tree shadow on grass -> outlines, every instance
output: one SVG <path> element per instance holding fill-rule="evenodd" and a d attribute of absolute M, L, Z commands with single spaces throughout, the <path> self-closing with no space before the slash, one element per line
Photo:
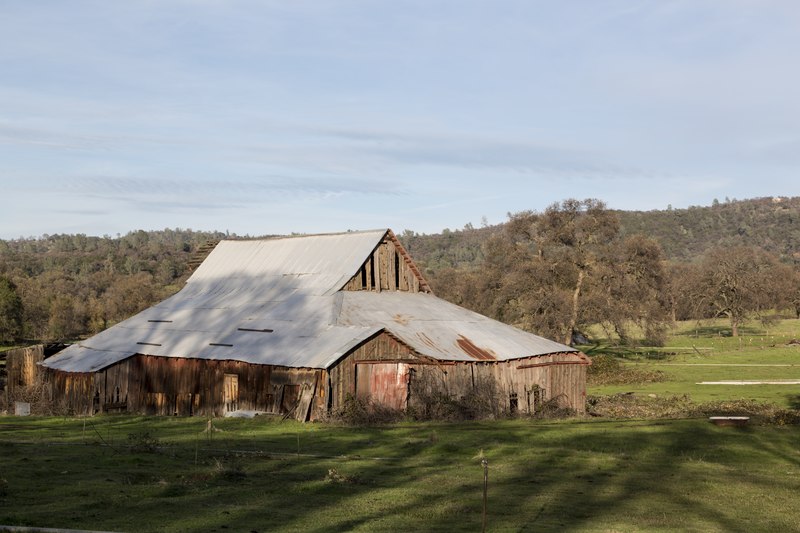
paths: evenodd
<path fill-rule="evenodd" d="M 732 337 L 730 325 L 703 325 L 676 334 L 677 336 L 686 337 Z M 739 326 L 739 336 L 762 336 L 766 334 L 765 330 L 750 326 Z"/>
<path fill-rule="evenodd" d="M 253 425 L 230 424 L 199 452 L 188 442 L 160 454 L 97 457 L 110 488 L 99 500 L 88 498 L 72 508 L 54 506 L 46 525 L 66 525 L 58 517 L 70 517 L 69 526 L 129 530 L 133 519 L 137 531 L 477 531 L 481 524 L 483 471 L 480 464 L 481 449 L 489 462 L 488 531 L 639 530 L 651 529 L 732 531 L 789 530 L 797 517 L 790 511 L 800 482 L 785 473 L 800 470 L 800 457 L 795 450 L 799 428 L 719 428 L 704 421 L 517 421 L 403 425 L 381 428 L 345 428 L 321 425 L 306 429 L 295 424 L 276 424 L 263 432 Z M 52 478 L 67 490 L 91 482 L 91 472 L 80 472 L 78 479 Z M 122 480 L 133 468 L 142 470 L 136 484 Z M 301 437 L 301 455 L 295 455 L 298 432 Z M 96 453 L 95 446 L 70 453 Z M 235 466 L 236 475 L 227 475 L 226 466 Z"/>
<path fill-rule="evenodd" d="M 489 461 L 489 531 L 521 530 L 554 531 L 590 528 L 596 523 L 627 529 L 702 529 L 737 531 L 786 526 L 779 517 L 772 521 L 759 516 L 755 524 L 744 520 L 735 509 L 748 507 L 757 514 L 759 497 L 786 498 L 799 488 L 797 482 L 746 471 L 752 449 L 767 462 L 776 462 L 797 468 L 798 458 L 759 431 L 719 429 L 702 421 L 675 421 L 644 424 L 615 422 L 584 424 L 555 424 L 530 427 L 488 425 L 440 427 L 438 443 L 422 435 L 392 429 L 378 430 L 373 439 L 398 438 L 397 446 L 384 451 L 396 453 L 397 461 L 360 460 L 336 463 L 345 482 L 324 480 L 331 459 L 287 463 L 269 473 L 282 489 L 266 493 L 260 500 L 263 511 L 249 511 L 236 518 L 238 526 L 270 523 L 274 529 L 313 531 L 474 531 L 480 528 L 482 472 L 477 452 L 483 448 Z M 352 448 L 351 454 L 370 456 L 370 439 L 360 448 Z M 728 487 L 742 485 L 742 495 L 729 496 Z"/>
<path fill-rule="evenodd" d="M 797 395 L 787 395 L 789 407 L 792 409 L 799 410 L 800 410 L 800 394 L 795 394 Z"/>

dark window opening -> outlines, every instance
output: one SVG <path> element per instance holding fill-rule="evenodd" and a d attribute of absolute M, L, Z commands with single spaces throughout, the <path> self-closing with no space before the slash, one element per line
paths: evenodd
<path fill-rule="evenodd" d="M 528 412 L 532 414 L 536 412 L 541 406 L 545 399 L 545 389 L 541 388 L 537 385 L 535 385 L 530 389 L 525 390 L 527 394 Z"/>
<path fill-rule="evenodd" d="M 394 257 L 394 261 L 395 287 L 396 290 L 399 290 L 400 286 L 400 259 L 399 254 L 395 253 Z"/>
<path fill-rule="evenodd" d="M 509 410 L 511 414 L 515 414 L 518 410 L 518 396 L 516 392 L 512 392 L 510 395 L 510 399 Z"/>

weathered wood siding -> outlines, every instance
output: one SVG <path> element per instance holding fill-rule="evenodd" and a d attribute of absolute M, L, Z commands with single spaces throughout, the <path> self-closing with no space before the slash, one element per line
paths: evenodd
<path fill-rule="evenodd" d="M 28 347 L 9 350 L 3 353 L 6 360 L 5 368 L 6 370 L 6 381 L 5 388 L 6 394 L 10 397 L 14 395 L 19 389 L 23 389 L 32 385 L 35 383 L 39 374 L 37 363 L 44 359 L 44 345 L 36 345 Z"/>
<path fill-rule="evenodd" d="M 490 383 L 497 390 L 498 410 L 533 413 L 544 400 L 557 399 L 560 406 L 574 408 L 579 414 L 585 411 L 586 356 L 567 353 L 505 361 L 443 362 L 423 357 L 388 333 L 381 332 L 352 351 L 330 370 L 288 368 L 231 361 L 216 361 L 136 355 L 99 372 L 86 374 L 50 371 L 54 400 L 76 414 L 124 411 L 144 414 L 222 416 L 227 408 L 285 414 L 300 420 L 319 420 L 330 410 L 343 406 L 348 395 L 365 397 L 401 409 L 411 406 L 424 409 L 424 400 L 440 394 L 456 399 Z"/>
<path fill-rule="evenodd" d="M 511 410 L 512 397 L 515 401 L 515 409 L 522 413 L 532 414 L 537 408 L 537 404 L 555 398 L 560 406 L 574 409 L 579 413 L 585 413 L 586 367 L 589 362 L 583 359 L 577 360 L 574 354 L 566 353 L 495 362 L 458 362 L 420 365 L 410 364 L 412 374 L 409 390 L 409 404 L 419 408 L 425 408 L 419 402 L 438 393 L 456 399 L 467 395 L 472 389 L 493 384 L 498 389 L 499 409 Z"/>
<path fill-rule="evenodd" d="M 393 235 L 387 234 L 386 238 L 380 243 L 354 276 L 345 286 L 343 290 L 354 291 L 366 290 L 379 292 L 384 291 L 430 292 L 427 282 L 422 277 L 420 271 Z"/>
<path fill-rule="evenodd" d="M 56 397 L 63 398 L 75 412 L 83 414 L 120 411 L 160 415 L 189 415 L 222 416 L 226 408 L 225 386 L 226 376 L 235 377 L 237 397 L 228 402 L 228 408 L 284 414 L 303 420 L 318 418 L 325 411 L 324 370 L 290 368 L 239 362 L 160 357 L 136 355 L 94 374 L 81 374 L 53 371 L 53 386 Z"/>
<path fill-rule="evenodd" d="M 445 395 L 455 399 L 465 396 L 474 389 L 491 382 L 497 389 L 501 410 L 510 410 L 512 398 L 516 400 L 516 409 L 523 413 L 532 413 L 539 403 L 556 398 L 560 406 L 573 408 L 579 413 L 585 412 L 585 389 L 588 358 L 571 353 L 562 353 L 504 361 L 442 362 L 423 357 L 384 331 L 355 349 L 330 370 L 331 401 L 329 407 L 335 409 L 343 405 L 348 395 L 365 397 L 369 394 L 374 402 L 383 399 L 395 408 L 402 385 L 407 386 L 407 394 L 401 397 L 407 406 L 424 407 L 420 402 L 437 394 Z M 373 391 L 375 379 L 397 389 L 377 394 Z M 397 375 L 391 385 L 392 372 L 401 369 L 408 371 L 408 376 L 403 382 Z M 368 365 L 378 366 L 377 369 L 359 370 Z M 394 369 L 389 367 L 390 362 L 399 365 Z"/>
<path fill-rule="evenodd" d="M 94 373 L 73 373 L 48 370 L 46 375 L 51 385 L 53 404 L 60 410 L 77 415 L 90 415 L 96 412 Z"/>
<path fill-rule="evenodd" d="M 419 359 L 410 348 L 385 332 L 381 332 L 356 348 L 335 366 L 329 369 L 331 395 L 330 408 L 335 409 L 343 406 L 348 395 L 355 397 L 357 392 L 357 375 L 359 366 L 385 362 L 406 363 L 415 361 Z"/>

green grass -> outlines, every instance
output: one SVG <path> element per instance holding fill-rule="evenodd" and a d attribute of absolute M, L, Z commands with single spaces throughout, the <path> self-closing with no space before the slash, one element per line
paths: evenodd
<path fill-rule="evenodd" d="M 277 421 L 267 418 L 214 420 L 216 431 L 204 434 L 206 419 L 103 416 L 86 419 L 0 417 L 0 524 L 124 531 L 311 531 L 478 531 L 481 525 L 482 485 L 481 453 L 488 459 L 490 471 L 488 531 L 800 531 L 800 509 L 795 503 L 800 484 L 800 426 L 753 426 L 741 429 L 715 427 L 704 420 L 596 420 L 538 421 L 524 420 L 458 423 L 410 423 L 381 428 L 355 428 Z M 620 349 L 603 346 L 588 351 L 614 353 L 626 364 L 665 371 L 668 381 L 650 384 L 590 387 L 589 394 L 632 392 L 665 396 L 689 394 L 695 401 L 755 399 L 796 407 L 800 401 L 800 386 L 706 386 L 696 382 L 732 379 L 800 379 L 800 347 L 785 345 L 789 339 L 800 338 L 800 321 L 786 320 L 764 332 L 757 323 L 744 326 L 741 340 L 723 336 L 726 323 L 681 324 L 663 348 Z M 769 364 L 794 366 L 735 366 Z"/>
<path fill-rule="evenodd" d="M 702 420 L 642 421 L 575 420 L 554 422 L 521 420 L 454 424 L 411 424 L 363 429 L 267 420 L 216 420 L 212 440 L 203 433 L 204 419 L 106 416 L 89 419 L 84 432 L 83 419 L 0 418 L 0 479 L 0 524 L 128 531 L 479 531 L 481 522 L 482 488 L 481 451 L 489 460 L 488 531 L 797 531 L 800 518 L 795 496 L 800 488 L 800 427 L 719 428 Z M 127 447 L 156 439 L 164 446 L 155 452 Z"/>
<path fill-rule="evenodd" d="M 675 395 L 689 394 L 692 399 L 701 402 L 717 400 L 750 399 L 773 403 L 785 407 L 796 407 L 800 399 L 800 385 L 698 385 L 704 381 L 800 379 L 800 346 L 786 344 L 793 339 L 800 339 L 800 320 L 783 320 L 767 329 L 758 323 L 750 323 L 741 328 L 741 336 L 737 338 L 727 336 L 729 328 L 725 321 L 710 321 L 700 324 L 693 322 L 681 323 L 667 341 L 665 348 L 615 348 L 604 345 L 585 348 L 588 353 L 611 353 L 618 356 L 627 364 L 664 372 L 668 378 L 665 382 L 638 384 L 588 386 L 588 394 L 599 395 L 633 392 L 638 394 Z"/>

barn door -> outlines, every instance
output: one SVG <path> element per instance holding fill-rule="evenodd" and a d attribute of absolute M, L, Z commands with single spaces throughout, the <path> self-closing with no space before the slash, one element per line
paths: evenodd
<path fill-rule="evenodd" d="M 232 412 L 238 410 L 238 375 L 234 374 L 224 374 L 223 396 L 224 410 L 226 412 Z"/>
<path fill-rule="evenodd" d="M 356 366 L 356 396 L 361 399 L 369 399 L 374 402 L 394 409 L 403 410 L 407 407 L 407 401 L 409 377 L 408 365 L 404 363 L 363 363 Z"/>

